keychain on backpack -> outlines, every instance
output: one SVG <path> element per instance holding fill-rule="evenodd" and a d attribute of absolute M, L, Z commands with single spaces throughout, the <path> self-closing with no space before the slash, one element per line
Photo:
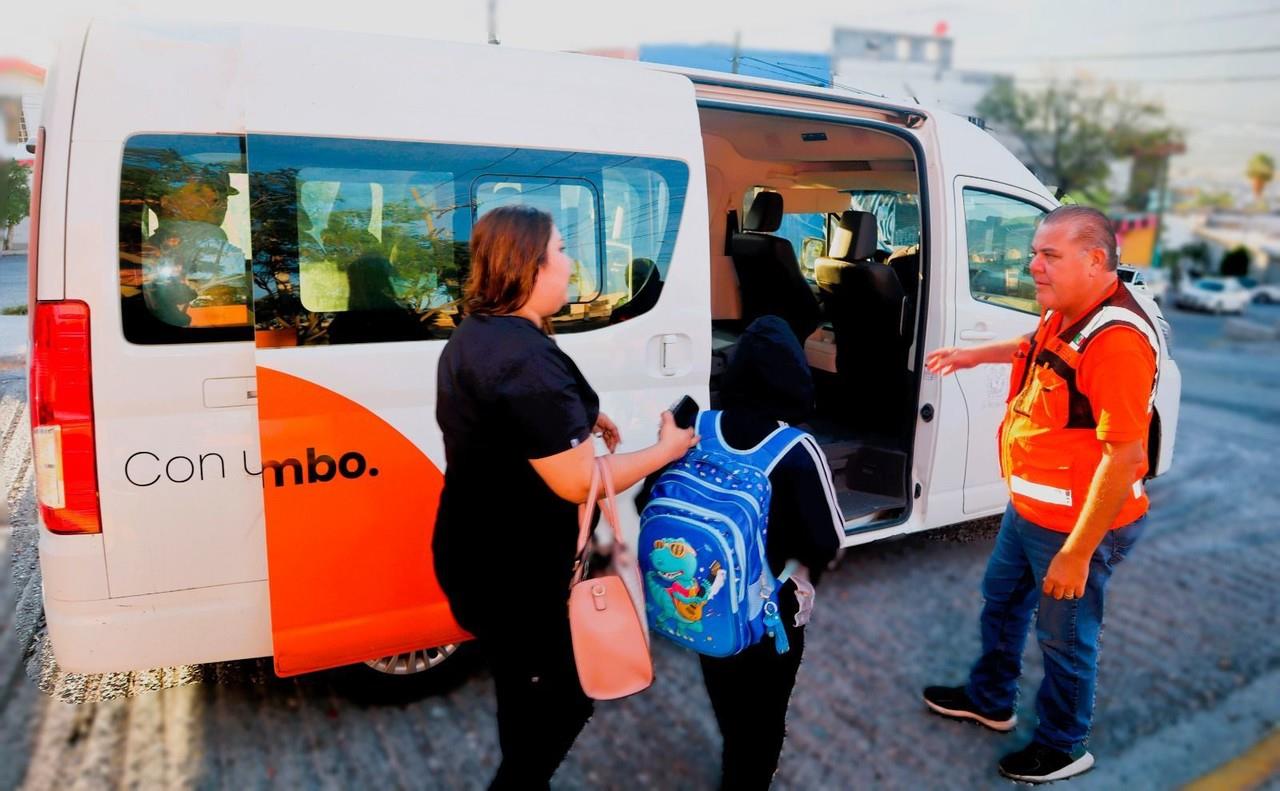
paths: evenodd
<path fill-rule="evenodd" d="M 764 604 L 764 624 L 767 630 L 766 634 L 774 639 L 776 654 L 783 654 L 789 651 L 789 641 L 780 617 L 777 604 L 773 600 Z"/>

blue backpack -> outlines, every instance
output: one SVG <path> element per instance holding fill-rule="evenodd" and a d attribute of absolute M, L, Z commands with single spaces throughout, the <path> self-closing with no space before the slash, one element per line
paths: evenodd
<path fill-rule="evenodd" d="M 710 656 L 730 657 L 767 636 L 773 637 L 779 655 L 790 649 L 778 610 L 778 587 L 765 555 L 771 492 L 768 472 L 805 434 L 796 428 L 780 427 L 753 449 L 740 452 L 724 443 L 720 429 L 720 411 L 709 411 L 698 414 L 699 444 L 659 476 L 641 516 L 637 549 L 645 585 L 647 617 L 651 630 L 681 645 Z"/>

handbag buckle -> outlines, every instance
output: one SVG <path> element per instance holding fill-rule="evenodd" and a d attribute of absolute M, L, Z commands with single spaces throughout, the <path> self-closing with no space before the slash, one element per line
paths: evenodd
<path fill-rule="evenodd" d="M 607 609 L 606 588 L 604 584 L 600 583 L 596 583 L 592 585 L 591 590 L 593 605 L 597 611 L 603 611 Z"/>

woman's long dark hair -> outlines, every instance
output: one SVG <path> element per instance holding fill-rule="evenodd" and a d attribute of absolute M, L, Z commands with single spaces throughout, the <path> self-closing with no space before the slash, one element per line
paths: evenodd
<path fill-rule="evenodd" d="M 466 314 L 505 315 L 513 313 L 523 307 L 530 297 L 539 268 L 545 263 L 547 247 L 551 238 L 553 219 L 550 214 L 528 206 L 514 205 L 495 209 L 487 213 L 473 226 L 470 242 L 470 270 L 464 291 Z"/>

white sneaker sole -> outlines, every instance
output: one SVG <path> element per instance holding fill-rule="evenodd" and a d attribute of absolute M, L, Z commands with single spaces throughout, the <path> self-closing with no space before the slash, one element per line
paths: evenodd
<path fill-rule="evenodd" d="M 947 709 L 934 703 L 926 698 L 923 699 L 927 707 L 936 713 L 952 718 L 972 720 L 992 730 L 1003 733 L 1011 731 L 1016 727 L 1017 721 L 1016 715 L 1006 720 L 994 720 L 986 718 L 976 713 L 968 711 Z"/>
<path fill-rule="evenodd" d="M 1037 776 L 1033 775 L 1020 775 L 1000 770 L 1001 774 L 1013 780 L 1031 783 L 1046 783 L 1064 779 L 1084 773 L 1094 766 L 1094 757 L 1087 751 L 1082 757 L 1061 769 L 1046 775 Z"/>

